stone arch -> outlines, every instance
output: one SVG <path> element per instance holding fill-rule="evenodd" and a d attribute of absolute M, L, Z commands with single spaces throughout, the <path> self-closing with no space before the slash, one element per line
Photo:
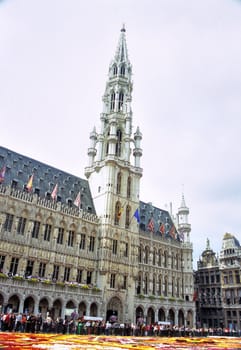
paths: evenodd
<path fill-rule="evenodd" d="M 107 305 L 106 316 L 106 320 L 109 320 L 111 316 L 116 316 L 116 318 L 118 321 L 118 322 L 122 323 L 124 322 L 123 307 L 122 302 L 119 297 L 113 296 L 109 301 Z"/>
<path fill-rule="evenodd" d="M 2 312 L 2 308 L 4 303 L 4 297 L 2 293 L 0 293 L 0 314 Z"/>
<path fill-rule="evenodd" d="M 83 301 L 79 303 L 78 308 L 78 313 L 80 317 L 83 316 L 87 315 L 86 314 L 86 311 L 87 307 L 85 303 L 85 301 L 84 303 Z"/>
<path fill-rule="evenodd" d="M 184 314 L 183 310 L 179 310 L 178 313 L 178 327 L 181 327 L 185 325 L 185 321 Z"/>
<path fill-rule="evenodd" d="M 173 309 L 169 309 L 168 316 L 168 317 L 167 321 L 170 321 L 172 325 L 175 325 L 175 313 Z"/>
<path fill-rule="evenodd" d="M 53 303 L 53 308 L 52 306 L 51 314 L 53 319 L 58 319 L 56 318 L 61 317 L 62 313 L 62 307 L 63 305 L 61 300 L 60 299 L 56 299 Z"/>
<path fill-rule="evenodd" d="M 158 311 L 158 321 L 162 321 L 165 322 L 166 320 L 165 310 L 162 308 L 161 307 Z"/>
<path fill-rule="evenodd" d="M 47 298 L 45 297 L 43 298 L 41 298 L 39 302 L 39 311 L 44 319 L 45 318 L 46 318 L 48 310 L 49 310 L 49 302 Z"/>
<path fill-rule="evenodd" d="M 28 314 L 33 313 L 34 313 L 35 302 L 33 297 L 31 296 L 29 296 L 25 298 L 24 303 L 23 312 Z"/>
<path fill-rule="evenodd" d="M 98 307 L 96 303 L 94 301 L 90 306 L 90 316 L 92 316 L 97 317 L 98 315 Z"/>
<path fill-rule="evenodd" d="M 186 321 L 186 326 L 189 327 L 193 327 L 193 312 L 192 310 L 188 310 L 187 312 Z"/>
<path fill-rule="evenodd" d="M 46 224 L 48 224 L 53 225 L 54 223 L 54 219 L 51 215 L 49 216 L 48 216 L 46 220 Z"/>
<path fill-rule="evenodd" d="M 151 307 L 149 307 L 147 311 L 147 315 L 146 322 L 148 324 L 154 324 L 155 320 L 155 313 L 153 308 Z"/>
<path fill-rule="evenodd" d="M 66 308 L 69 309 L 75 309 L 76 307 L 75 302 L 72 300 L 68 300 L 66 303 Z"/>
<path fill-rule="evenodd" d="M 135 314 L 136 324 L 139 326 L 143 324 L 144 322 L 144 310 L 142 306 L 138 306 L 136 309 Z"/>
<path fill-rule="evenodd" d="M 11 311 L 12 312 L 19 312 L 20 299 L 18 295 L 17 294 L 13 294 L 10 298 L 9 296 L 8 302 L 6 306 L 4 311 L 7 312 Z"/>

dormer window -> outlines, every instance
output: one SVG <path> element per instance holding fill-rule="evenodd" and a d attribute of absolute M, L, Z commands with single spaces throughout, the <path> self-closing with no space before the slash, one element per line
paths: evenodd
<path fill-rule="evenodd" d="M 11 188 L 16 189 L 17 187 L 18 181 L 16 180 L 12 180 L 11 187 Z"/>

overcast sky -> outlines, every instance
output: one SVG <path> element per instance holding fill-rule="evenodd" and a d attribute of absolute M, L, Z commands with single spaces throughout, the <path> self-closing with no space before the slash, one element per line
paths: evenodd
<path fill-rule="evenodd" d="M 206 246 L 206 239 L 210 238 L 210 244 L 214 251 L 220 252 L 224 232 L 231 232 L 241 241 L 241 2 L 236 0 L 204 0 L 200 1 L 186 0 L 34 0 L 0 0 L 0 97 L 1 145 L 28 156 L 84 178 L 84 168 L 87 164 L 87 149 L 89 145 L 89 134 L 95 124 L 98 130 L 109 63 L 114 56 L 123 22 L 125 24 L 129 57 L 133 67 L 134 90 L 132 103 L 134 131 L 138 125 L 143 135 L 142 148 L 144 153 L 141 162 L 143 169 L 140 199 L 160 208 L 167 209 L 172 201 L 174 214 L 180 206 L 182 191 L 190 211 L 191 237 L 194 247 L 194 266 L 196 270 L 196 261 Z"/>

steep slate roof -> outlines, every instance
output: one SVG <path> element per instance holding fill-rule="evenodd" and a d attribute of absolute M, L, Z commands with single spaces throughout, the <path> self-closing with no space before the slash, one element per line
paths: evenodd
<path fill-rule="evenodd" d="M 160 235 L 164 237 L 168 237 L 180 241 L 179 233 L 177 231 L 174 224 L 172 219 L 171 216 L 168 211 L 158 208 L 153 206 L 152 203 L 147 203 L 140 201 L 139 209 L 140 211 L 140 230 L 145 231 L 149 231 L 148 226 L 148 225 L 151 219 L 152 220 L 154 225 L 153 233 Z M 160 228 L 162 224 L 163 224 L 165 228 L 165 232 L 161 233 Z"/>
<path fill-rule="evenodd" d="M 58 183 L 57 200 L 70 205 L 75 200 L 78 193 L 80 192 L 81 196 L 81 208 L 91 213 L 96 214 L 95 209 L 90 190 L 88 181 L 53 167 L 0 146 L 0 170 L 6 165 L 6 171 L 3 184 L 13 186 L 18 189 L 23 191 L 28 182 L 29 177 L 33 174 L 34 175 L 33 184 L 33 193 L 38 193 L 40 197 L 49 197 L 51 194 L 56 184 Z"/>
<path fill-rule="evenodd" d="M 56 184 L 58 184 L 58 195 L 57 200 L 63 203 L 72 205 L 78 193 L 81 192 L 81 208 L 91 213 L 96 214 L 94 205 L 88 181 L 38 161 L 0 146 L 0 170 L 6 165 L 6 171 L 3 184 L 6 186 L 8 185 L 20 190 L 24 190 L 29 178 L 32 174 L 34 175 L 33 184 L 33 193 L 37 193 L 42 198 L 50 196 Z M 140 230 L 149 232 L 148 225 L 151 219 L 154 224 L 153 233 L 167 237 L 173 238 L 179 240 L 179 235 L 173 223 L 173 221 L 168 211 L 155 207 L 150 203 L 146 203 L 141 200 L 139 204 L 140 220 Z M 161 224 L 163 224 L 165 228 L 165 232 L 161 234 L 160 229 Z M 171 229 L 173 232 L 171 235 Z"/>

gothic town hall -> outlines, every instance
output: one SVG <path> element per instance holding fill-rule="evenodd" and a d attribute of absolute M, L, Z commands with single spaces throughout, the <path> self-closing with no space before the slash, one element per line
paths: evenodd
<path fill-rule="evenodd" d="M 195 323 L 195 304 L 193 300 L 193 275 L 192 256 L 193 250 L 190 238 L 191 227 L 188 220 L 189 210 L 182 195 L 180 206 L 176 215 L 152 205 L 141 201 L 139 195 L 143 171 L 141 167 L 142 147 L 142 134 L 139 126 L 133 132 L 132 93 L 132 67 L 128 56 L 125 27 L 121 31 L 115 54 L 109 66 L 108 76 L 103 97 L 103 107 L 100 117 L 100 130 L 93 129 L 90 133 L 90 144 L 88 150 L 88 163 L 85 169 L 86 180 L 0 146 L 0 307 L 2 312 L 8 311 L 41 314 L 46 318 L 47 312 L 54 319 L 70 315 L 73 310 L 81 316 L 100 317 L 107 321 L 113 316 L 121 323 L 136 323 L 142 320 L 147 324 L 161 321 L 180 326 L 193 327 Z"/>

